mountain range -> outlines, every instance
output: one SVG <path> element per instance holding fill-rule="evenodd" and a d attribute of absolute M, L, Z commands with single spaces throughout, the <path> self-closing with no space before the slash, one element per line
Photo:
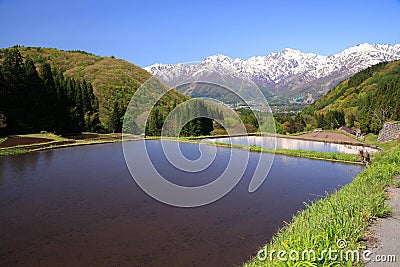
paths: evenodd
<path fill-rule="evenodd" d="M 157 77 L 165 84 L 175 87 L 187 81 L 202 80 L 206 77 L 210 77 L 210 72 L 218 71 L 220 75 L 227 77 L 238 77 L 256 84 L 270 100 L 279 100 L 287 103 L 291 100 L 304 101 L 306 97 L 314 99 L 318 99 L 341 81 L 364 69 L 381 62 L 392 61 L 400 59 L 400 44 L 393 45 L 364 43 L 344 50 L 339 53 L 326 56 L 310 53 L 304 53 L 298 50 L 287 48 L 280 52 L 261 56 L 255 56 L 246 60 L 238 58 L 234 59 L 221 54 L 210 56 L 195 64 L 156 64 L 143 68 Z M 184 93 L 191 95 L 186 85 L 176 88 Z M 201 96 L 201 89 L 195 96 Z"/>

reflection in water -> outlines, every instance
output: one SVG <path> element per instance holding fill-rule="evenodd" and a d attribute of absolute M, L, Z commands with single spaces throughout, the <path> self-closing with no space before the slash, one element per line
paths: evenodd
<path fill-rule="evenodd" d="M 14 155 L 6 156 L 0 159 L 0 186 L 5 183 L 4 179 L 21 179 L 24 177 L 30 177 L 30 174 L 35 173 L 38 165 L 47 164 L 51 164 L 51 153 L 35 153 L 35 156 L 31 156 L 29 152 L 21 155 Z M 44 159 L 43 154 L 48 154 Z"/>
<path fill-rule="evenodd" d="M 0 188 L 3 185 L 5 177 L 5 161 L 1 160 L 1 157 L 0 160 Z"/>
<path fill-rule="evenodd" d="M 276 148 L 279 148 L 295 150 L 307 150 L 327 152 L 338 152 L 352 154 L 358 154 L 360 150 L 365 150 L 371 153 L 378 151 L 373 148 L 362 146 L 342 144 L 330 143 L 315 141 L 301 140 L 289 138 L 282 138 L 278 137 L 280 138 L 276 138 Z M 273 137 L 247 136 L 238 137 L 222 138 L 209 139 L 210 142 L 220 142 L 227 143 L 231 142 L 234 144 L 243 144 L 254 145 L 266 148 L 273 148 L 274 142 L 271 141 L 275 138 Z"/>
<path fill-rule="evenodd" d="M 336 163 L 277 155 L 267 179 L 256 192 L 250 194 L 247 190 L 258 159 L 266 154 L 251 153 L 249 164 L 242 179 L 236 187 L 222 199 L 209 205 L 191 209 L 171 207 L 156 201 L 144 193 L 132 180 L 125 164 L 120 143 L 59 149 L 0 158 L 1 176 L 3 183 L 0 187 L 0 266 L 187 266 L 226 266 L 239 265 L 255 253 L 258 247 L 268 241 L 274 233 L 300 209 L 304 207 L 303 202 L 311 201 L 348 183 L 362 170 L 362 166 Z M 175 169 L 163 156 L 159 141 L 146 141 L 152 162 L 156 162 L 158 170 L 170 180 L 179 184 L 193 186 L 208 183 L 218 176 L 227 164 L 230 150 L 226 148 L 219 148 L 214 163 L 207 169 L 197 174 L 188 173 Z M 181 143 L 182 148 L 188 157 L 195 158 L 199 154 L 197 144 Z M 144 155 L 144 151 L 137 151 L 137 161 Z M 138 141 L 130 143 L 132 149 L 137 148 Z M 240 155 L 247 152 L 240 150 L 231 150 Z"/>

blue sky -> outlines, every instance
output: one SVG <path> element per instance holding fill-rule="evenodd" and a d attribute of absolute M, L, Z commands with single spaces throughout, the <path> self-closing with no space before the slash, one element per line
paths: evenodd
<path fill-rule="evenodd" d="M 74 0 L 64 1 L 0 0 L 0 47 L 8 47 L 16 44 L 30 46 L 53 47 L 68 50 L 84 50 L 95 54 L 122 58 L 141 66 L 146 66 L 156 63 L 171 63 L 195 61 L 200 60 L 207 56 L 219 53 L 232 57 L 248 58 L 255 55 L 262 55 L 280 51 L 286 47 L 327 55 L 339 52 L 348 47 L 364 42 L 393 44 L 400 43 L 400 0 L 385 0 L 371 1 L 367 0 L 307 1 L 292 0 L 272 1 L 227 1 L 223 0 L 185 1 L 96 1 Z"/>

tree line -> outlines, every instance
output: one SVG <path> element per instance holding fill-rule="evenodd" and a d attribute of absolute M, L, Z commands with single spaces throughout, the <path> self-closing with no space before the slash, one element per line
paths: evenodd
<path fill-rule="evenodd" d="M 314 124 L 317 128 L 330 129 L 336 129 L 342 126 L 346 125 L 345 118 L 345 114 L 343 110 L 330 110 L 326 112 L 326 114 L 320 113 L 322 114 L 315 113 L 314 115 L 316 123 Z"/>
<path fill-rule="evenodd" d="M 355 117 L 354 120 L 358 122 L 360 127 L 363 132 L 368 132 L 377 133 L 382 129 L 383 125 L 386 121 L 400 121 L 400 66 L 396 69 L 392 70 L 392 74 L 382 78 L 376 85 L 375 91 L 368 92 L 365 98 L 359 99 L 358 104 L 358 112 Z"/>
<path fill-rule="evenodd" d="M 52 69 L 48 63 L 41 64 L 37 67 L 29 56 L 24 59 L 16 46 L 12 48 L 5 49 L 3 61 L 0 67 L 0 134 L 4 135 L 30 133 L 45 131 L 60 133 L 73 133 L 85 131 L 98 132 L 103 130 L 99 119 L 98 103 L 93 91 L 92 85 L 84 80 L 76 80 L 72 78 L 65 77 L 61 71 Z"/>
<path fill-rule="evenodd" d="M 210 135 L 214 128 L 213 125 L 213 119 L 223 118 L 222 112 L 217 109 L 212 108 L 205 104 L 202 100 L 192 99 L 189 105 L 184 105 L 179 108 L 179 112 L 175 112 L 170 119 L 171 124 L 166 126 L 166 132 L 163 134 L 174 136 L 199 136 Z M 169 113 L 175 108 L 177 103 L 175 102 L 172 107 L 165 110 L 160 106 L 155 106 L 150 113 L 146 126 L 145 132 L 146 136 L 160 136 L 162 133 L 162 129 L 165 121 Z M 189 119 L 195 117 L 195 119 Z"/>
<path fill-rule="evenodd" d="M 343 125 L 353 128 L 359 129 L 364 133 L 379 133 L 386 121 L 400 121 L 400 64 L 397 62 L 382 62 L 359 72 L 347 80 L 342 82 L 326 95 L 304 110 L 301 114 L 305 117 L 312 117 L 315 119 L 306 121 L 312 126 L 327 129 L 335 129 Z"/>
<path fill-rule="evenodd" d="M 92 132 L 122 132 L 126 108 L 119 102 L 115 102 L 110 114 L 110 127 L 105 128 L 100 121 L 98 100 L 94 94 L 92 85 L 83 79 L 79 80 L 64 76 L 60 70 L 52 68 L 50 64 L 44 61 L 35 64 L 29 56 L 23 57 L 17 47 L 2 50 L 0 69 L 0 135 L 35 133 L 43 131 L 60 134 L 77 133 L 85 131 Z M 209 118 L 218 117 L 217 111 L 209 109 L 200 101 L 194 101 L 192 105 L 181 111 L 177 122 L 187 121 L 188 116 L 199 113 L 201 117 L 191 120 L 185 124 L 180 133 L 181 136 L 190 136 L 209 135 L 213 128 L 213 120 Z M 160 104 L 155 106 L 150 115 L 145 130 L 147 136 L 159 136 L 165 119 L 170 111 L 177 106 L 177 102 L 172 106 Z"/>

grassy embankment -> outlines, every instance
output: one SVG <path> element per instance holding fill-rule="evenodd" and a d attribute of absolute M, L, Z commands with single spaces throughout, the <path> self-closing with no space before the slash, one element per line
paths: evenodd
<path fill-rule="evenodd" d="M 272 153 L 290 156 L 306 158 L 324 160 L 340 162 L 355 163 L 361 163 L 362 160 L 360 155 L 356 154 L 348 154 L 337 152 L 324 152 L 304 150 L 294 150 L 278 148 L 274 149 L 268 148 L 264 148 L 257 146 L 249 146 L 237 144 L 232 144 L 222 143 L 216 142 L 215 145 L 223 147 L 231 147 L 235 148 L 248 150 L 251 152 Z"/>
<path fill-rule="evenodd" d="M 29 137 L 50 139 L 53 141 L 26 145 L 21 145 L 5 148 L 0 148 L 0 156 L 4 155 L 17 154 L 35 151 L 62 147 L 83 145 L 96 144 L 121 141 L 121 138 L 112 137 L 112 135 L 102 134 L 103 139 L 93 139 L 73 140 L 49 133 L 37 134 L 19 135 L 22 137 Z M 244 146 L 246 145 L 219 143 L 217 141 L 216 145 L 223 147 L 231 147 L 241 149 L 245 149 L 254 152 L 273 153 L 291 156 L 315 159 L 353 163 L 361 163 L 361 156 L 354 154 L 347 154 L 336 152 L 322 152 L 302 150 L 293 150 L 277 148 L 276 150 L 258 147 L 259 146 Z M 177 140 L 181 142 L 196 142 L 208 137 L 184 137 Z M 160 137 L 148 137 L 145 139 L 160 139 Z M 226 136 L 207 136 L 210 137 L 218 138 Z M 2 138 L 0 143 L 6 139 Z"/>
<path fill-rule="evenodd" d="M 306 204 L 306 209 L 297 213 L 293 218 L 292 222 L 280 230 L 273 238 L 268 247 L 269 251 L 275 250 L 296 251 L 300 253 L 305 250 L 314 250 L 317 256 L 324 255 L 315 261 L 281 261 L 276 258 L 276 253 L 273 258 L 262 261 L 255 258 L 242 266 L 248 267 L 253 266 L 342 266 L 361 265 L 361 262 L 345 261 L 334 261 L 328 258 L 328 254 L 323 254 L 322 251 L 330 248 L 337 249 L 336 240 L 345 239 L 347 243 L 346 249 L 357 250 L 360 246 L 360 240 L 364 240 L 364 230 L 375 217 L 383 217 L 391 211 L 385 204 L 386 197 L 384 189 L 393 183 L 393 175 L 400 175 L 400 143 L 395 141 L 383 145 L 387 149 L 378 155 L 369 168 L 362 172 L 354 181 L 337 192 L 311 204 Z M 354 159 L 346 158 L 337 159 L 336 156 L 351 157 L 356 156 L 342 154 L 308 151 L 279 150 L 275 153 L 288 155 L 315 158 L 328 157 L 339 160 L 351 161 Z M 65 141 L 65 138 L 49 134 L 28 135 L 26 136 L 54 139 L 54 142 Z M 271 152 L 259 147 L 245 147 L 238 145 L 220 144 L 216 145 L 235 147 L 260 152 Z M 24 146 L 10 148 L 16 153 L 23 153 Z M 101 142 L 105 141 L 90 141 L 85 140 L 75 145 Z M 375 143 L 375 137 L 368 137 L 367 143 Z M 29 148 L 29 152 L 35 149 Z"/>
<path fill-rule="evenodd" d="M 239 149 L 244 149 L 253 152 L 272 153 L 290 156 L 300 157 L 313 159 L 333 161 L 337 162 L 354 163 L 361 163 L 362 159 L 360 155 L 356 154 L 348 154 L 337 152 L 324 152 L 304 150 L 294 150 L 278 148 L 274 150 L 274 149 L 263 148 L 258 146 L 249 146 L 237 144 L 231 144 L 233 145 L 227 143 L 215 142 L 216 146 L 227 147 L 231 147 Z M 380 149 L 381 143 L 376 142 L 377 135 L 372 135 L 364 142 L 360 139 L 352 135 L 346 133 L 342 131 L 334 130 L 325 130 L 322 132 L 332 132 L 346 135 L 352 138 L 355 142 L 343 141 L 337 141 L 339 140 L 331 141 L 324 141 L 329 142 L 341 144 L 346 144 L 375 146 Z M 180 138 L 179 141 L 188 142 L 195 141 L 200 139 L 209 138 L 217 138 L 230 137 L 227 135 L 220 136 L 190 137 Z M 298 134 L 283 135 L 277 134 L 273 136 L 280 138 L 289 138 L 301 140 L 310 140 L 303 138 L 298 138 Z M 382 144 L 382 148 L 387 148 L 392 146 L 394 142 L 389 142 L 389 144 Z M 253 133 L 248 135 L 260 136 L 260 133 Z M 371 158 L 374 159 L 375 155 L 371 153 Z M 307 133 L 311 133 L 309 132 L 304 132 L 301 134 Z M 322 140 L 314 140 L 320 142 Z"/>
<path fill-rule="evenodd" d="M 356 177 L 353 182 L 325 198 L 306 205 L 306 209 L 297 213 L 289 224 L 284 227 L 275 235 L 267 246 L 269 252 L 283 250 L 288 253 L 293 250 L 300 253 L 299 260 L 278 260 L 275 253 L 271 260 L 269 256 L 265 261 L 261 261 L 255 257 L 243 265 L 244 267 L 259 266 L 362 266 L 361 262 L 352 261 L 350 256 L 347 261 L 345 256 L 336 260 L 330 259 L 328 253 L 323 254 L 323 250 L 338 249 L 337 240 L 344 239 L 347 243 L 345 250 L 359 250 L 361 246 L 361 241 L 365 239 L 364 234 L 366 228 L 374 218 L 386 216 L 390 211 L 385 202 L 386 197 L 385 189 L 394 182 L 393 177 L 400 174 L 400 144 L 398 141 L 393 147 L 379 154 L 370 166 Z M 306 250 L 313 250 L 317 256 L 315 261 L 306 259 L 302 262 L 301 253 Z M 317 258 L 322 255 L 321 259 Z"/>
<path fill-rule="evenodd" d="M 11 155 L 31 152 L 50 149 L 60 148 L 64 147 L 77 146 L 97 144 L 105 143 L 118 142 L 122 141 L 120 137 L 114 137 L 113 134 L 95 134 L 102 137 L 99 139 L 92 139 L 90 138 L 77 140 L 56 135 L 52 133 L 45 133 L 43 134 L 34 134 L 18 135 L 18 137 L 22 137 L 43 138 L 51 140 L 49 141 L 39 143 L 11 146 L 13 147 L 0 148 L 0 156 Z M 8 138 L 1 138 L 0 143 L 4 142 Z M 85 134 L 90 134 L 89 132 Z"/>

